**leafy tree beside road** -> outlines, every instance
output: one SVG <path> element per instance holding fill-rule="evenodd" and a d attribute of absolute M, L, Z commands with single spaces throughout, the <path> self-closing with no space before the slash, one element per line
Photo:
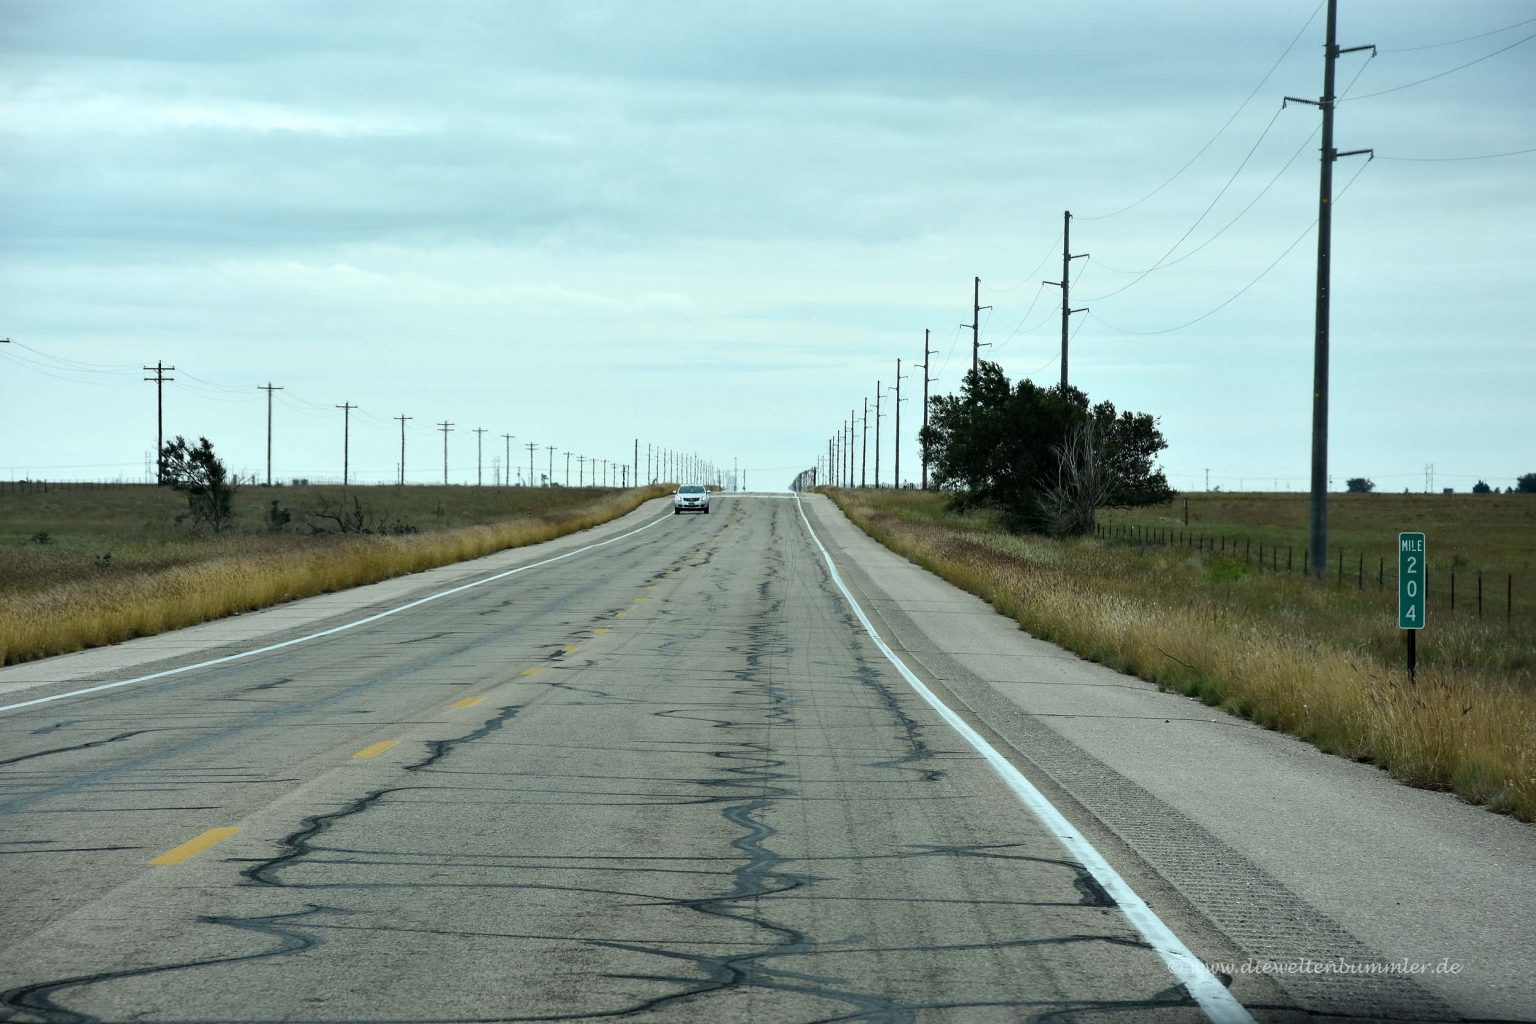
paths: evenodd
<path fill-rule="evenodd" d="M 216 532 L 223 532 L 232 522 L 234 488 L 225 465 L 216 455 L 210 441 L 203 436 L 197 445 L 192 445 L 179 435 L 162 449 L 159 461 L 161 479 L 176 490 L 187 493 L 188 512 L 176 518 L 178 522 L 187 518 Z"/>
<path fill-rule="evenodd" d="M 928 425 L 920 434 L 938 486 L 950 493 L 951 507 L 960 512 L 975 508 L 997 508 L 1009 529 L 1071 536 L 1093 531 L 1096 509 L 1164 503 L 1175 495 L 1154 459 L 1167 446 L 1154 417 L 1146 413 L 1118 412 L 1109 401 L 1090 406 L 1087 396 L 1074 387 L 1041 388 L 1026 378 L 1013 385 L 996 363 L 982 362 L 978 371 L 967 375 L 960 394 L 931 398 Z"/>

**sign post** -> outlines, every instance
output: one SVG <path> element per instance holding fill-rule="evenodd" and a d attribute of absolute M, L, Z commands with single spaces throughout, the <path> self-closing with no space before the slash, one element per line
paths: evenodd
<path fill-rule="evenodd" d="M 1421 532 L 1399 532 L 1399 569 L 1398 574 L 1399 628 L 1406 631 L 1408 672 L 1412 682 L 1416 673 L 1416 634 L 1424 626 L 1426 614 L 1426 554 L 1425 535 Z"/>

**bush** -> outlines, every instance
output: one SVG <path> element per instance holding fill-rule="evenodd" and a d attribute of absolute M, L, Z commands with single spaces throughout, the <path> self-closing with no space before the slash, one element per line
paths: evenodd
<path fill-rule="evenodd" d="M 195 447 L 179 435 L 162 449 L 159 460 L 160 478 L 175 489 L 187 493 L 188 512 L 176 518 L 179 523 L 188 517 L 195 523 L 208 526 L 213 532 L 221 532 L 232 523 L 232 506 L 235 487 L 230 480 L 227 467 L 215 454 L 211 442 L 203 436 Z"/>

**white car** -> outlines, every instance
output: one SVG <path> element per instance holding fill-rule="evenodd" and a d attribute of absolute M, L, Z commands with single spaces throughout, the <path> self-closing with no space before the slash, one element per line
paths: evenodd
<path fill-rule="evenodd" d="M 685 511 L 709 514 L 709 493 L 703 485 L 681 485 L 674 495 L 674 514 L 679 514 Z"/>

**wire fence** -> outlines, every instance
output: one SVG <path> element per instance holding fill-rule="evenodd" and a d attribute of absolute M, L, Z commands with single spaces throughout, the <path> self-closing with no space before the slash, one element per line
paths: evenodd
<path fill-rule="evenodd" d="M 1098 524 L 1095 532 L 1102 542 L 1150 547 L 1180 547 L 1242 562 L 1253 571 L 1308 576 L 1309 547 L 1252 541 L 1250 537 L 1171 527 L 1144 527 L 1132 524 Z M 1475 614 L 1478 619 L 1500 620 L 1512 626 L 1515 600 L 1514 573 L 1463 568 L 1459 573 L 1455 567 L 1425 574 L 1425 601 L 1447 613 Z M 1370 589 L 1395 595 L 1398 584 L 1397 564 L 1383 556 L 1368 556 L 1362 552 L 1350 554 L 1341 549 L 1327 559 L 1328 570 L 1317 575 L 1339 587 L 1353 586 L 1359 593 Z"/>

